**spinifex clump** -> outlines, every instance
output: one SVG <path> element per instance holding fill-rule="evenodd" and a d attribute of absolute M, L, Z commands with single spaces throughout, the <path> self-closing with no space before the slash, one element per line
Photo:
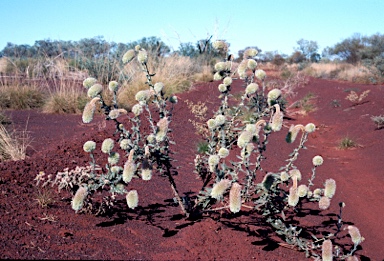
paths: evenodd
<path fill-rule="evenodd" d="M 101 150 L 107 157 L 107 162 L 104 173 L 96 163 L 92 152 L 100 145 L 88 140 L 84 145 L 84 151 L 89 153 L 91 158 L 90 167 L 87 172 L 82 171 L 77 173 L 78 178 L 68 177 L 61 172 L 51 183 L 56 184 L 61 188 L 78 188 L 71 205 L 76 212 L 86 206 L 85 202 L 90 203 L 94 192 L 108 189 L 111 194 L 107 199 L 107 206 L 113 205 L 116 194 L 126 194 L 128 207 L 132 209 L 136 207 L 139 201 L 139 194 L 136 190 L 126 191 L 126 185 L 132 182 L 134 176 L 146 181 L 151 181 L 154 167 L 168 178 L 175 197 L 181 203 L 171 172 L 170 146 L 171 141 L 168 135 L 170 131 L 169 124 L 171 123 L 173 106 L 177 101 L 176 96 L 164 97 L 163 83 L 159 82 L 154 84 L 147 65 L 148 56 L 146 51 L 137 45 L 135 49 L 127 51 L 122 60 L 126 63 L 130 62 L 136 57 L 138 62 L 146 76 L 148 89 L 139 91 L 135 97 L 137 104 L 132 106 L 132 114 L 118 107 L 117 96 L 119 86 L 116 81 L 111 81 L 107 87 L 113 96 L 111 105 L 107 104 L 102 94 L 103 86 L 93 78 L 86 78 L 83 83 L 91 100 L 86 104 L 82 117 L 84 123 L 92 122 L 96 108 L 100 106 L 108 121 L 113 121 L 116 129 L 113 137 L 105 139 L 101 145 Z M 146 134 L 141 127 L 145 120 L 150 127 Z M 45 177 L 40 175 L 37 179 L 39 183 L 44 180 L 47 185 Z M 128 119 L 129 124 L 123 124 L 124 119 Z M 181 209 L 186 213 L 182 204 L 180 204 Z"/>
<path fill-rule="evenodd" d="M 196 199 L 193 209 L 197 212 L 209 212 L 227 209 L 234 214 L 242 211 L 255 212 L 265 217 L 266 222 L 289 244 L 298 249 L 306 252 L 307 256 L 320 258 L 322 248 L 324 257 L 329 260 L 332 256 L 342 259 L 352 256 L 356 246 L 344 255 L 339 249 L 332 247 L 332 241 L 341 230 L 341 209 L 336 234 L 322 235 L 314 235 L 310 238 L 303 236 L 302 229 L 292 225 L 289 220 L 298 210 L 304 202 L 315 202 L 320 210 L 328 209 L 336 190 L 336 181 L 328 178 L 322 188 L 313 188 L 317 168 L 322 165 L 324 160 L 321 156 L 315 156 L 312 161 L 313 166 L 311 175 L 306 182 L 300 171 L 294 164 L 310 133 L 315 132 L 316 126 L 312 123 L 305 125 L 298 124 L 290 127 L 286 137 L 287 146 L 297 144 L 293 151 L 287 158 L 285 166 L 271 171 L 265 169 L 265 153 L 269 140 L 274 133 L 283 130 L 284 103 L 284 93 L 279 89 L 266 90 L 266 73 L 262 70 L 258 70 L 256 60 L 257 50 L 249 49 L 244 52 L 243 60 L 238 67 L 237 72 L 232 72 L 232 61 L 226 58 L 215 65 L 216 72 L 213 79 L 222 81 L 218 86 L 221 101 L 221 105 L 212 118 L 207 121 L 206 126 L 210 134 L 205 141 L 209 144 L 208 151 L 198 154 L 195 159 L 195 171 L 203 181 L 203 186 Z M 244 81 L 244 90 L 236 106 L 228 106 L 231 97 L 231 86 L 235 76 Z M 223 52 L 223 57 L 229 57 L 225 51 L 228 49 L 224 41 L 214 44 Z M 300 141 L 296 141 L 301 132 Z M 354 243 L 363 241 L 355 239 Z M 354 235 L 355 230 L 350 229 Z"/>

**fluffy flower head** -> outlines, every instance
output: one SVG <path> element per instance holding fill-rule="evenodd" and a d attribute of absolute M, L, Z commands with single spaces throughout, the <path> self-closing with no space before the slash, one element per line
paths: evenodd
<path fill-rule="evenodd" d="M 282 93 L 280 89 L 274 89 L 270 91 L 269 91 L 267 96 L 269 100 L 276 100 L 280 97 Z"/>
<path fill-rule="evenodd" d="M 309 123 L 305 126 L 305 130 L 307 133 L 311 133 L 314 132 L 316 128 L 315 124 L 311 123 Z"/>
<path fill-rule="evenodd" d="M 322 165 L 324 160 L 323 159 L 321 156 L 317 155 L 318 156 L 315 156 L 312 160 L 313 165 L 317 167 L 318 166 Z"/>
<path fill-rule="evenodd" d="M 254 94 L 256 91 L 257 93 L 257 91 L 259 87 L 256 83 L 253 83 L 249 84 L 246 88 L 245 93 L 249 95 Z"/>
<path fill-rule="evenodd" d="M 219 199 L 222 197 L 225 192 L 229 187 L 231 183 L 230 180 L 226 179 L 223 179 L 221 180 L 215 184 L 214 185 L 212 189 L 211 194 L 210 194 L 212 198 Z"/>
<path fill-rule="evenodd" d="M 213 77 L 213 78 L 215 81 L 222 80 L 223 76 L 221 76 L 219 72 L 216 72 Z"/>
<path fill-rule="evenodd" d="M 127 204 L 130 209 L 133 209 L 137 207 L 138 205 L 138 194 L 136 190 L 132 190 L 127 193 L 126 198 Z"/>
<path fill-rule="evenodd" d="M 229 150 L 225 148 L 220 148 L 218 152 L 219 157 L 222 158 L 226 158 L 229 154 Z"/>
<path fill-rule="evenodd" d="M 327 198 L 332 198 L 334 196 L 336 189 L 336 183 L 334 179 L 327 179 L 325 182 L 324 196 L 329 197 Z"/>
<path fill-rule="evenodd" d="M 258 51 L 257 50 L 253 48 L 248 48 L 250 49 L 245 50 L 243 56 L 244 59 L 251 58 L 257 55 L 258 53 Z"/>
<path fill-rule="evenodd" d="M 225 41 L 218 40 L 214 42 L 213 43 L 212 45 L 215 49 L 220 50 L 227 50 L 228 46 Z"/>
<path fill-rule="evenodd" d="M 96 146 L 96 143 L 93 141 L 88 141 L 84 143 L 83 148 L 85 152 L 93 152 L 91 151 L 95 150 Z"/>
<path fill-rule="evenodd" d="M 224 84 L 219 84 L 218 89 L 219 91 L 223 93 L 227 91 L 227 86 Z"/>
<path fill-rule="evenodd" d="M 251 69 L 249 70 L 254 70 L 257 66 L 257 62 L 253 59 L 248 59 L 247 62 L 247 68 Z"/>
<path fill-rule="evenodd" d="M 148 60 L 148 55 L 146 51 L 144 50 L 140 50 L 138 53 L 137 58 L 139 62 L 143 64 L 147 62 Z"/>
<path fill-rule="evenodd" d="M 97 83 L 97 80 L 95 78 L 91 77 L 87 78 L 83 81 L 83 86 L 87 89 L 88 89 L 92 86 Z"/>
<path fill-rule="evenodd" d="M 157 94 L 161 93 L 162 89 L 163 91 L 164 85 L 162 82 L 159 82 L 154 85 L 154 90 L 156 94 Z"/>
<path fill-rule="evenodd" d="M 246 130 L 242 132 L 238 138 L 238 139 L 237 143 L 238 147 L 243 148 L 252 140 L 253 136 L 253 135 L 250 131 L 246 131 Z"/>
<path fill-rule="evenodd" d="M 325 210 L 329 208 L 330 204 L 330 199 L 327 197 L 323 196 L 322 198 L 321 196 L 319 203 L 319 207 L 321 210 Z"/>
<path fill-rule="evenodd" d="M 146 104 L 151 97 L 151 91 L 149 90 L 142 90 L 138 92 L 137 92 L 135 96 L 135 99 L 141 104 Z"/>
<path fill-rule="evenodd" d="M 88 97 L 93 98 L 100 94 L 102 91 L 102 85 L 100 84 L 95 84 L 89 88 L 87 92 Z"/>
<path fill-rule="evenodd" d="M 108 138 L 104 140 L 102 144 L 101 151 L 104 153 L 109 154 L 112 150 L 114 146 L 114 140 L 110 138 Z"/>
<path fill-rule="evenodd" d="M 241 185 L 237 183 L 233 183 L 229 194 L 229 201 L 230 211 L 233 213 L 238 213 L 241 209 L 242 202 L 241 201 Z"/>
<path fill-rule="evenodd" d="M 226 117 L 223 115 L 217 115 L 215 118 L 215 119 L 217 126 L 219 126 L 224 125 L 226 121 Z"/>
<path fill-rule="evenodd" d="M 217 124 L 215 119 L 210 119 L 207 121 L 207 125 L 210 130 L 211 128 L 211 130 L 216 128 Z"/>
<path fill-rule="evenodd" d="M 118 82 L 116 81 L 113 81 L 109 82 L 109 83 L 108 87 L 111 92 L 116 92 L 118 90 L 119 86 Z"/>
<path fill-rule="evenodd" d="M 131 109 L 134 114 L 136 117 L 140 115 L 143 111 L 143 109 L 142 105 L 138 104 L 136 104 L 131 108 L 133 109 Z"/>
<path fill-rule="evenodd" d="M 332 241 L 328 239 L 324 241 L 322 245 L 322 260 L 325 261 L 332 261 L 333 259 L 333 250 Z"/>
<path fill-rule="evenodd" d="M 356 245 L 360 244 L 364 239 L 361 235 L 359 229 L 357 227 L 350 225 L 346 228 L 348 228 L 348 232 L 351 237 L 353 243 Z"/>
<path fill-rule="evenodd" d="M 255 76 L 260 80 L 264 80 L 266 78 L 266 74 L 264 70 L 259 69 L 255 71 Z"/>
<path fill-rule="evenodd" d="M 100 98 L 99 97 L 95 97 L 89 102 L 85 105 L 82 116 L 83 123 L 89 123 L 93 120 L 94 112 L 96 108 L 96 102 L 100 100 Z"/>
<path fill-rule="evenodd" d="M 116 165 L 119 161 L 120 157 L 119 153 L 115 152 L 111 152 L 109 156 L 108 157 L 108 163 L 112 165 Z"/>
<path fill-rule="evenodd" d="M 73 198 L 71 203 L 72 207 L 72 209 L 76 211 L 76 212 L 80 210 L 83 206 L 84 199 L 85 199 L 88 193 L 87 188 L 85 187 L 80 187 L 75 194 Z"/>
<path fill-rule="evenodd" d="M 220 160 L 220 157 L 217 155 L 210 155 L 208 160 L 208 164 L 211 172 L 214 172 Z"/>
<path fill-rule="evenodd" d="M 124 54 L 122 59 L 123 63 L 128 63 L 133 60 L 136 54 L 135 50 L 131 49 L 129 50 Z"/>
<path fill-rule="evenodd" d="M 294 207 L 298 204 L 299 200 L 299 198 L 298 189 L 294 187 L 290 187 L 289 191 L 288 200 L 288 205 Z"/>
<path fill-rule="evenodd" d="M 233 81 L 231 77 L 225 77 L 223 81 L 223 84 L 227 86 L 231 85 Z"/>

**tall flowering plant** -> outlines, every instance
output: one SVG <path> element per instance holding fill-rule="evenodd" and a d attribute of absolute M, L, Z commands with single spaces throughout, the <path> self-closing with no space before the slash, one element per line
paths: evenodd
<path fill-rule="evenodd" d="M 323 158 L 318 155 L 312 159 L 312 173 L 309 177 L 305 178 L 295 164 L 302 149 L 304 149 L 310 133 L 315 131 L 316 127 L 313 123 L 292 125 L 288 129 L 286 136 L 287 146 L 293 146 L 292 151 L 287 157 L 285 165 L 273 170 L 267 169 L 265 153 L 269 142 L 275 132 L 283 131 L 285 103 L 283 90 L 276 88 L 269 91 L 266 86 L 266 73 L 257 67 L 256 57 L 258 53 L 256 49 L 248 49 L 244 52 L 244 56 L 236 71 L 232 71 L 233 63 L 227 53 L 228 47 L 224 41 L 218 41 L 214 45 L 218 50 L 223 52 L 224 59 L 215 65 L 214 79 L 220 81 L 218 86 L 221 102 L 220 106 L 211 119 L 207 121 L 206 126 L 210 134 L 207 138 L 208 150 L 195 156 L 195 171 L 202 181 L 202 188 L 195 200 L 194 211 L 199 212 L 207 212 L 227 210 L 233 213 L 246 212 L 250 213 L 255 212 L 265 217 L 266 222 L 290 245 L 303 251 L 309 256 L 320 258 L 322 250 L 323 256 L 335 255 L 341 259 L 351 257 L 356 249 L 357 244 L 346 254 L 340 253 L 337 247 L 332 247 L 332 242 L 341 230 L 342 223 L 341 214 L 344 204 L 340 203 L 340 213 L 337 225 L 337 232 L 326 235 L 312 235 L 312 240 L 303 236 L 302 229 L 291 224 L 288 217 L 294 215 L 303 202 L 314 202 L 321 211 L 329 208 L 333 197 L 336 191 L 336 183 L 334 179 L 327 179 L 322 187 L 314 188 L 314 182 L 317 170 L 323 163 Z M 229 99 L 236 100 L 231 93 L 231 86 L 235 78 L 243 79 L 243 90 L 236 106 L 229 106 Z M 363 240 L 354 240 L 359 244 Z M 353 228 L 349 231 L 355 232 Z"/>
<path fill-rule="evenodd" d="M 139 91 L 135 96 L 137 103 L 132 106 L 132 112 L 128 113 L 125 109 L 119 108 L 117 100 L 117 93 L 120 85 L 115 81 L 111 81 L 108 86 L 108 90 L 113 96 L 111 105 L 107 103 L 103 96 L 103 86 L 93 78 L 86 78 L 83 83 L 90 100 L 86 105 L 82 115 L 83 122 L 87 124 L 93 121 L 96 109 L 100 108 L 104 114 L 106 120 L 114 122 L 115 130 L 114 136 L 103 141 L 100 148 L 107 158 L 107 163 L 103 169 L 95 162 L 94 152 L 97 148 L 96 141 L 88 140 L 83 147 L 85 152 L 89 153 L 91 159 L 90 167 L 74 173 L 64 172 L 59 173 L 51 183 L 59 185 L 59 188 L 71 188 L 76 191 L 73 200 L 72 208 L 76 211 L 80 211 L 84 207 L 92 208 L 91 202 L 92 196 L 96 191 L 109 190 L 111 196 L 104 198 L 103 207 L 113 205 L 114 200 L 118 194 L 126 194 L 128 208 L 134 209 L 138 205 L 139 197 L 139 192 L 135 190 L 128 191 L 127 188 L 134 178 L 140 178 L 145 181 L 151 181 L 154 167 L 162 174 L 167 177 L 175 197 L 184 213 L 186 213 L 171 173 L 172 161 L 170 154 L 170 146 L 171 142 L 169 135 L 173 108 L 177 101 L 177 96 L 164 97 L 164 84 L 160 82 L 153 83 L 152 78 L 154 74 L 150 73 L 147 63 L 148 59 L 147 51 L 136 45 L 135 49 L 129 50 L 125 53 L 122 59 L 124 63 L 129 63 L 136 59 L 146 77 L 146 82 L 148 89 Z M 40 182 L 47 178 L 41 175 L 36 178 Z M 149 125 L 149 130 L 144 132 L 143 124 Z"/>

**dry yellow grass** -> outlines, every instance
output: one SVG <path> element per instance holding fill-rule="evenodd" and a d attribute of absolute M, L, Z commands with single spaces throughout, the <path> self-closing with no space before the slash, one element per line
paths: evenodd
<path fill-rule="evenodd" d="M 313 63 L 304 69 L 304 72 L 309 75 L 318 78 L 322 78 L 335 79 L 353 82 L 364 83 L 370 83 L 371 79 L 375 78 L 374 73 L 364 66 L 359 64 L 358 65 L 354 65 L 346 63 Z"/>
<path fill-rule="evenodd" d="M 152 78 L 153 84 L 157 82 L 161 82 L 165 85 L 164 90 L 167 96 L 169 95 L 186 91 L 191 87 L 193 82 L 200 81 L 208 81 L 212 79 L 211 69 L 207 66 L 203 66 L 199 63 L 197 63 L 189 57 L 181 56 L 157 57 L 153 58 L 153 55 L 148 55 L 149 59 L 148 64 L 150 73 L 156 73 Z M 145 85 L 146 79 L 140 67 L 136 63 L 132 62 L 124 67 L 124 71 L 129 77 L 129 83 L 124 83 L 118 93 L 118 103 L 125 107 L 132 107 L 136 102 L 134 97 L 137 92 L 141 90 L 148 89 L 148 85 L 146 83 Z"/>
<path fill-rule="evenodd" d="M 1 73 L 5 73 L 6 71 L 7 64 L 7 60 L 4 58 L 0 58 L 0 71 Z"/>
<path fill-rule="evenodd" d="M 26 156 L 26 150 L 29 146 L 31 142 L 31 139 L 27 131 L 15 132 L 17 131 L 9 132 L 4 126 L 0 124 L 0 161 L 11 160 L 15 161 L 18 160 L 24 160 Z"/>

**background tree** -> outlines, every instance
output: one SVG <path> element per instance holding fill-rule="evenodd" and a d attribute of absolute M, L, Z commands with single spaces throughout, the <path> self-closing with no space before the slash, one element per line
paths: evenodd
<path fill-rule="evenodd" d="M 355 34 L 351 37 L 346 39 L 339 43 L 338 43 L 333 47 L 329 48 L 330 55 L 331 54 L 333 54 L 338 56 L 343 60 L 344 60 L 349 63 L 355 64 L 361 60 L 361 51 L 364 47 L 363 39 L 361 35 L 359 34 Z"/>
<path fill-rule="evenodd" d="M 297 41 L 298 46 L 295 50 L 302 53 L 305 58 L 306 61 L 318 62 L 320 59 L 320 54 L 317 53 L 318 49 L 318 45 L 316 41 L 311 41 L 303 39 L 301 39 Z"/>

